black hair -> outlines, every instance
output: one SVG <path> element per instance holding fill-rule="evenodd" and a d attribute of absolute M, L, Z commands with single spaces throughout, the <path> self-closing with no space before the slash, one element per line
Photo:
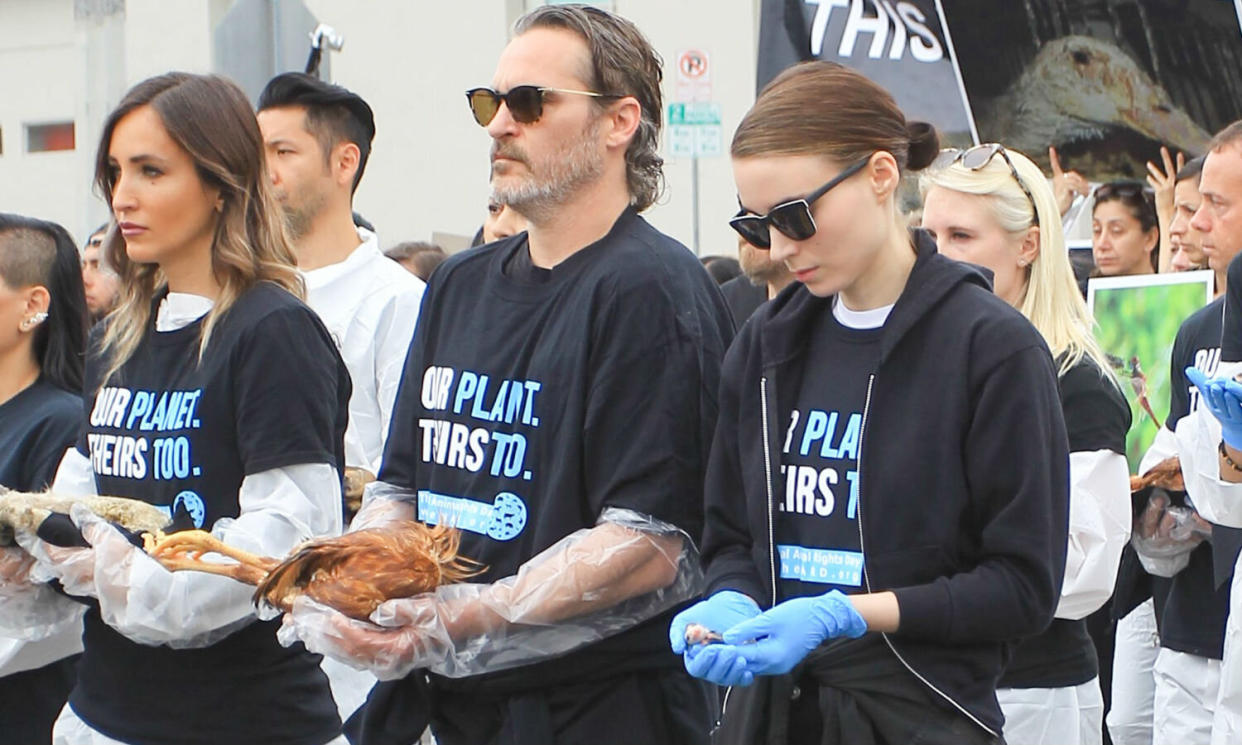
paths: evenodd
<path fill-rule="evenodd" d="M 1199 156 L 1184 164 L 1182 168 L 1177 171 L 1175 178 L 1175 182 L 1180 182 L 1192 178 L 1198 181 L 1201 175 L 1206 156 Z"/>
<path fill-rule="evenodd" d="M 388 249 L 385 253 L 389 258 L 407 265 L 417 277 L 425 281 L 429 279 L 432 273 L 442 262 L 448 258 L 446 252 L 439 246 L 433 243 L 421 241 L 410 241 L 398 244 Z"/>
<path fill-rule="evenodd" d="M 111 221 L 101 224 L 87 235 L 87 241 L 82 245 L 89 246 L 90 239 L 94 236 L 101 234 L 105 235 L 111 226 Z"/>
<path fill-rule="evenodd" d="M 1093 211 L 1100 205 L 1112 201 L 1121 202 L 1139 223 L 1143 232 L 1147 232 L 1158 226 L 1158 222 L 1153 194 L 1142 182 L 1131 180 L 1117 180 L 1103 184 L 1095 189 Z"/>
<path fill-rule="evenodd" d="M 700 259 L 701 263 L 717 284 L 722 284 L 741 274 L 742 270 L 739 261 L 733 258 L 722 256 L 707 256 Z"/>
<path fill-rule="evenodd" d="M 260 112 L 268 109 L 287 107 L 303 107 L 306 112 L 306 128 L 318 141 L 326 159 L 330 157 L 332 149 L 341 141 L 351 142 L 359 148 L 359 162 L 350 193 L 355 192 L 364 172 L 375 133 L 374 115 L 369 105 L 358 95 L 342 87 L 303 73 L 290 72 L 276 76 L 269 81 L 260 95 L 257 108 Z"/>
<path fill-rule="evenodd" d="M 84 381 L 84 358 L 89 321 L 78 251 L 75 241 L 63 227 L 53 222 L 0 212 L 0 279 L 13 288 L 41 285 L 47 288 L 50 296 L 47 320 L 37 327 L 34 339 L 34 351 L 43 377 L 59 387 L 74 393 L 82 393 Z"/>

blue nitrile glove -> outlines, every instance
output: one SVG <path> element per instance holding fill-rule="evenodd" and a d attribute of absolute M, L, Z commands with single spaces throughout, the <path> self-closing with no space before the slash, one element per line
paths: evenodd
<path fill-rule="evenodd" d="M 747 661 L 746 670 L 755 675 L 787 673 L 822 642 L 827 639 L 843 636 L 858 638 L 867 632 L 867 626 L 846 595 L 836 589 L 823 595 L 797 598 L 785 601 L 756 617 L 740 623 L 724 633 L 724 644 L 737 647 Z"/>
<path fill-rule="evenodd" d="M 1186 377 L 1200 390 L 1200 402 L 1221 424 L 1223 442 L 1232 448 L 1242 450 L 1242 385 L 1229 378 L 1214 378 L 1209 380 L 1203 372 L 1194 367 L 1188 367 L 1185 371 Z"/>
<path fill-rule="evenodd" d="M 721 590 L 704 600 L 684 610 L 675 616 L 671 623 L 669 632 L 670 646 L 674 652 L 680 654 L 685 652 L 687 648 L 685 637 L 687 627 L 691 624 L 698 624 L 718 633 L 722 633 L 737 624 L 760 614 L 760 609 L 757 603 L 745 594 L 731 590 Z"/>
<path fill-rule="evenodd" d="M 706 680 L 720 686 L 747 686 L 753 683 L 754 675 L 748 670 L 747 649 L 723 644 L 708 644 L 706 645 L 691 645 L 683 655 L 686 670 L 694 677 Z"/>

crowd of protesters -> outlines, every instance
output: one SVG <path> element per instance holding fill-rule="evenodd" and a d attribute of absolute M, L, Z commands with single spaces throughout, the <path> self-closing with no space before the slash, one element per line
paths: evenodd
<path fill-rule="evenodd" d="M 1224 128 L 1202 153 L 1158 153 L 1142 181 L 1091 182 L 1050 151 L 1051 174 L 1003 143 L 943 150 L 934 126 L 907 120 L 889 93 L 859 73 L 829 62 L 798 63 L 767 84 L 731 139 L 739 258 L 695 256 L 640 216 L 661 194 L 661 59 L 632 22 L 589 5 L 546 5 L 520 18 L 489 85 L 467 91 L 471 117 L 491 136 L 491 198 L 474 247 L 454 255 L 423 241 L 381 245 L 352 204 L 371 152 L 377 116 L 355 92 L 296 72 L 272 79 L 253 108 L 236 84 L 217 76 L 166 73 L 133 86 L 103 125 L 93 176 L 113 215 L 80 248 L 58 224 L 0 213 L 0 486 L 13 491 L 126 497 L 166 509 L 175 529 L 200 529 L 241 550 L 281 558 L 307 539 L 416 521 L 455 528 L 478 574 L 413 597 L 388 599 L 364 622 L 302 596 L 279 618 L 257 617 L 248 586 L 211 573 L 169 571 L 131 534 L 77 506 L 0 548 L 0 742 L 81 745 L 209 743 L 522 745 L 556 743 L 990 743 L 1068 745 L 1242 742 L 1242 382 L 1242 121 Z M 1126 463 L 1126 374 L 1096 341 L 1083 290 L 1088 279 L 1197 269 L 1212 270 L 1216 300 L 1182 321 L 1172 350 L 1167 417 L 1140 465 Z M 1062 224 L 1087 203 L 1093 232 L 1089 268 L 1075 267 Z M 922 201 L 914 227 L 902 208 L 903 186 L 916 182 Z M 177 416 L 148 416 L 173 399 Z"/>

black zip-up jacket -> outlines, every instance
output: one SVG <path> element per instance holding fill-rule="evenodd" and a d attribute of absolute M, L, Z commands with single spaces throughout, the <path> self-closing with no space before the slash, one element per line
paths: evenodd
<path fill-rule="evenodd" d="M 885 639 L 901 661 L 942 699 L 996 735 L 1004 722 L 994 689 L 1016 639 L 1042 632 L 1052 621 L 1063 579 L 1068 527 L 1068 445 L 1053 361 L 1041 335 L 1020 313 L 993 295 L 987 280 L 977 269 L 942 257 L 925 231 L 914 231 L 918 260 L 882 331 L 879 364 L 868 385 L 859 456 L 859 529 L 865 564 L 866 592 L 894 591 L 900 607 L 900 630 Z M 831 312 L 832 298 L 818 298 L 797 283 L 755 313 L 727 353 L 722 374 L 720 411 L 706 482 L 706 526 L 703 544 L 709 594 L 726 588 L 744 592 L 766 607 L 778 601 L 772 527 L 781 449 L 778 413 L 790 409 L 801 386 L 807 344 L 818 315 Z"/>

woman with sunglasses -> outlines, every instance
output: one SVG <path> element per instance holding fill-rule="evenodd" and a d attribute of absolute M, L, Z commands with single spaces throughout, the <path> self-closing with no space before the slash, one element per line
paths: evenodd
<path fill-rule="evenodd" d="M 1153 195 L 1139 181 L 1123 181 L 1106 182 L 1095 190 L 1092 210 L 1093 254 L 1098 276 L 1128 276 L 1156 273 L 1160 233 Z"/>
<path fill-rule="evenodd" d="M 0 487 L 26 492 L 41 491 L 51 483 L 59 460 L 76 439 L 81 420 L 82 356 L 86 346 L 87 306 L 75 243 L 61 225 L 18 215 L 0 213 Z M 53 724 L 73 685 L 82 632 L 75 613 L 59 624 L 49 624 L 37 630 L 34 642 L 11 639 L 0 629 L 0 737 L 11 743 L 49 743 Z M 9 592 L 49 593 L 24 582 L 31 561 L 17 547 L 0 548 L 0 604 L 14 601 Z"/>
<path fill-rule="evenodd" d="M 1008 745 L 1088 745 L 1101 742 L 1104 710 L 1096 652 L 1084 618 L 1105 604 L 1112 594 L 1130 525 L 1129 472 L 1125 456 L 1125 438 L 1131 419 L 1129 407 L 1091 331 L 1092 320 L 1078 290 L 1068 257 L 1054 194 L 1036 165 L 1023 155 L 995 144 L 951 152 L 922 179 L 924 198 L 923 224 L 945 256 L 991 270 L 997 296 L 1022 312 L 1041 334 L 1056 359 L 1061 401 L 1070 445 L 1070 535 L 1065 576 L 1054 621 L 1044 632 L 1021 641 L 1000 680 L 998 696 L 1005 717 L 1004 736 Z"/>
<path fill-rule="evenodd" d="M 265 167 L 261 134 L 244 92 L 221 77 L 171 73 L 145 80 L 130 90 L 105 122 L 96 160 L 95 184 L 111 206 L 117 224 L 102 248 L 122 279 L 123 299 L 92 338 L 85 365 L 85 411 L 79 413 L 83 434 L 58 467 L 54 489 L 68 493 L 102 493 L 148 502 L 170 513 L 173 529 L 201 527 L 225 542 L 263 555 L 282 556 L 305 539 L 341 530 L 341 471 L 350 382 L 330 333 L 299 297 L 304 292 Z M 18 536 L 44 572 L 58 580 L 66 593 L 87 602 L 78 680 L 55 726 L 55 742 L 67 745 L 265 743 L 309 745 L 344 742 L 335 704 L 317 656 L 276 641 L 277 621 L 256 621 L 248 587 L 229 579 L 192 572 L 170 573 L 116 529 L 85 510 L 70 515 L 81 536 L 68 541 Z"/>
<path fill-rule="evenodd" d="M 928 124 L 908 123 L 887 91 L 841 65 L 811 61 L 786 70 L 766 87 L 735 133 L 731 149 L 741 211 L 731 224 L 748 240 L 787 264 L 798 280 L 753 315 L 729 351 L 722 374 L 720 413 L 708 471 L 704 544 L 708 597 L 673 620 L 669 640 L 691 674 L 734 688 L 724 698 L 724 741 L 802 743 L 995 743 L 1003 722 L 994 689 L 1013 641 L 1042 631 L 1053 617 L 1065 562 L 1067 506 L 1067 447 L 1053 360 L 1037 331 L 1015 310 L 993 295 L 983 274 L 940 255 L 926 232 L 906 230 L 895 203 L 902 172 L 927 167 L 938 154 L 936 133 Z"/>

